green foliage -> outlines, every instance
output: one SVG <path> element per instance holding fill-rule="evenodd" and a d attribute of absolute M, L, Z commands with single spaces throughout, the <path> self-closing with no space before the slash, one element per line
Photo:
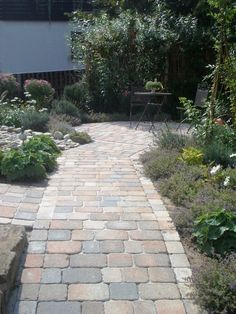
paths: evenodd
<path fill-rule="evenodd" d="M 26 80 L 24 84 L 24 87 L 25 91 L 29 93 L 36 102 L 37 108 L 40 109 L 44 107 L 48 107 L 52 101 L 55 90 L 54 90 L 49 82 L 44 80 L 30 79 L 32 80 Z"/>
<path fill-rule="evenodd" d="M 232 254 L 232 255 L 224 259 L 216 260 L 218 259 L 211 259 L 204 264 L 193 276 L 193 283 L 195 290 L 194 295 L 198 304 L 208 312 L 213 314 L 228 313 L 234 314 L 236 310 L 236 265 L 236 256 Z"/>
<path fill-rule="evenodd" d="M 60 151 L 56 145 L 50 137 L 43 135 L 39 136 L 36 136 L 31 139 L 22 145 L 22 147 L 18 149 L 11 149 L 1 154 L 0 158 L 1 170 L 1 174 L 6 177 L 9 181 L 32 180 L 40 180 L 46 178 L 46 171 L 51 171 L 55 169 L 56 165 L 56 159 L 60 152 Z"/>
<path fill-rule="evenodd" d="M 23 150 L 35 152 L 35 153 L 39 151 L 43 151 L 53 155 L 57 155 L 60 154 L 60 150 L 59 149 L 55 143 L 49 136 L 43 135 L 38 135 L 40 136 L 35 136 L 25 143 L 24 142 L 23 149 Z"/>
<path fill-rule="evenodd" d="M 36 136 L 31 139 L 25 143 L 24 143 L 22 148 L 23 150 L 26 154 L 32 152 L 38 155 L 38 157 L 40 161 L 47 171 L 50 172 L 54 170 L 57 164 L 56 161 L 57 156 L 61 153 L 59 149 L 54 142 L 49 136 L 41 135 L 40 136 Z"/>
<path fill-rule="evenodd" d="M 174 151 L 165 150 L 161 150 L 157 149 L 146 154 L 144 158 L 143 156 L 143 161 L 145 159 L 144 166 L 146 175 L 152 179 L 153 180 L 157 180 L 160 178 L 167 178 L 171 176 L 177 169 L 177 168 L 181 168 L 182 162 L 179 161 L 178 156 L 179 158 L 179 153 Z"/>
<path fill-rule="evenodd" d="M 30 109 L 32 110 L 28 110 L 22 113 L 20 120 L 21 125 L 24 130 L 29 129 L 36 131 L 46 132 L 48 130 L 47 125 L 49 121 L 49 113 L 45 111 L 41 112 L 34 109 Z"/>
<path fill-rule="evenodd" d="M 70 136 L 71 140 L 75 142 L 80 144 L 81 145 L 87 144 L 91 142 L 92 142 L 92 140 L 88 133 L 84 132 L 74 132 L 70 134 Z"/>
<path fill-rule="evenodd" d="M 193 235 L 196 239 L 198 245 L 201 250 L 206 253 L 210 255 L 214 254 L 218 254 L 222 255 L 228 252 L 236 249 L 236 215 L 221 209 L 214 212 L 204 214 L 197 219 L 195 223 L 195 229 Z"/>
<path fill-rule="evenodd" d="M 182 153 L 181 156 L 182 160 L 188 164 L 189 165 L 202 165 L 203 163 L 203 154 L 201 150 L 194 147 L 187 147 L 189 148 L 184 148 Z"/>
<path fill-rule="evenodd" d="M 17 83 L 16 79 L 13 75 L 7 74 L 0 74 L 0 97 L 5 91 L 6 93 L 6 97 L 10 99 L 14 97 L 17 93 L 19 88 L 19 84 Z"/>
<path fill-rule="evenodd" d="M 167 127 L 166 129 L 161 131 L 161 133 L 159 133 L 155 134 L 155 144 L 162 148 L 169 150 L 176 150 L 180 151 L 185 147 L 190 145 L 193 144 L 194 140 L 189 136 L 181 134 L 175 133 L 172 131 Z"/>
<path fill-rule="evenodd" d="M 25 152 L 20 149 L 11 149 L 4 154 L 1 165 L 1 174 L 7 178 L 7 180 L 11 181 L 28 180 L 40 180 L 46 178 L 46 170 L 41 161 L 40 155 L 37 153 L 30 152 Z"/>
<path fill-rule="evenodd" d="M 65 86 L 63 96 L 64 94 L 64 98 L 73 103 L 83 112 L 87 112 L 89 108 L 88 109 L 88 104 L 90 100 L 90 97 L 87 84 L 84 77 L 80 81 L 74 84 Z"/>
<path fill-rule="evenodd" d="M 162 83 L 157 81 L 156 79 L 153 81 L 149 81 L 145 84 L 145 88 L 146 90 L 150 90 L 159 91 L 164 89 Z"/>
<path fill-rule="evenodd" d="M 80 116 L 80 112 L 78 108 L 75 104 L 67 100 L 63 99 L 59 100 L 57 100 L 53 101 L 52 106 L 52 110 L 57 114 L 63 114 L 75 117 L 79 117 Z"/>
<path fill-rule="evenodd" d="M 163 195 L 168 197 L 172 200 L 175 205 L 181 205 L 189 207 L 189 204 L 192 202 L 198 191 L 202 185 L 204 180 L 206 176 L 206 170 L 204 167 L 194 166 L 190 166 L 184 165 L 181 169 L 177 171 L 171 176 L 167 179 L 163 180 L 160 185 L 160 190 Z"/>
<path fill-rule="evenodd" d="M 236 133 L 230 126 L 226 125 L 213 125 L 211 131 L 211 135 L 210 133 L 206 141 L 202 141 L 201 146 L 202 144 L 202 149 L 204 153 L 204 163 L 213 163 L 222 165 L 223 167 L 232 166 L 232 168 L 235 164 L 235 160 L 230 157 L 236 150 Z"/>
<path fill-rule="evenodd" d="M 131 86 L 142 86 L 152 77 L 156 77 L 161 80 L 165 75 L 166 55 L 177 45 L 192 42 L 196 31 L 196 19 L 189 17 L 173 17 L 169 11 L 162 5 L 158 2 L 148 14 L 142 14 L 128 10 L 123 11 L 113 18 L 104 13 L 86 20 L 81 23 L 81 16 L 75 17 L 73 20 L 75 27 L 79 27 L 82 32 L 74 38 L 72 48 L 75 61 L 79 63 L 84 59 L 86 68 L 86 79 L 93 101 L 96 105 L 95 109 L 99 111 L 125 111 L 121 106 L 121 96 Z"/>

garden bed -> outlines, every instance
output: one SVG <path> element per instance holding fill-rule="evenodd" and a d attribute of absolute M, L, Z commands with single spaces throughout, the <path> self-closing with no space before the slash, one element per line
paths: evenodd
<path fill-rule="evenodd" d="M 236 163 L 234 151 L 236 141 L 232 138 L 233 134 L 231 129 L 226 126 L 217 126 L 213 128 L 214 135 L 209 143 L 204 143 L 190 136 L 185 136 L 172 133 L 168 130 L 160 135 L 157 143 L 159 147 L 155 147 L 149 152 L 142 156 L 146 174 L 153 180 L 158 191 L 162 194 L 174 222 L 180 234 L 191 264 L 193 271 L 192 281 L 194 289 L 194 296 L 198 304 L 210 313 L 235 313 L 236 307 L 236 210 L 236 171 L 235 167 Z"/>

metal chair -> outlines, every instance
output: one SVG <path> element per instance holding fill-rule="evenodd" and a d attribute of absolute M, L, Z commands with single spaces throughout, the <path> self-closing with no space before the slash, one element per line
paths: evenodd
<path fill-rule="evenodd" d="M 146 106 L 146 104 L 148 100 L 143 97 L 141 97 L 137 95 L 135 95 L 135 92 L 141 91 L 142 92 L 147 91 L 142 87 L 131 87 L 130 100 L 130 116 L 129 114 L 130 128 L 132 125 L 132 120 L 133 108 L 136 107 L 142 107 Z"/>
<path fill-rule="evenodd" d="M 199 85 L 197 89 L 197 90 L 194 102 L 194 106 L 197 108 L 204 108 L 204 104 L 207 99 L 209 91 L 208 90 L 203 88 Z M 178 110 L 180 110 L 180 117 L 181 121 L 177 129 L 178 130 L 182 124 L 186 121 L 187 121 L 187 116 L 185 119 L 184 116 L 184 108 L 182 107 L 177 107 Z M 190 125 L 190 127 L 189 130 L 191 127 Z"/>

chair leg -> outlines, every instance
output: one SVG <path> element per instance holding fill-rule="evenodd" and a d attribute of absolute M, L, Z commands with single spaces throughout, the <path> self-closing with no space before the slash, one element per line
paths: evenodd
<path fill-rule="evenodd" d="M 137 131 L 137 129 L 145 114 L 148 108 L 149 104 L 146 104 L 146 105 L 142 114 L 135 128 Z"/>
<path fill-rule="evenodd" d="M 130 124 L 130 129 L 132 126 L 132 105 L 130 105 L 130 114 L 129 118 Z"/>

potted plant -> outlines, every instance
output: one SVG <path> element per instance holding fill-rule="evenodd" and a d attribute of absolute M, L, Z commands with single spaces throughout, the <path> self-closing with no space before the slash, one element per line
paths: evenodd
<path fill-rule="evenodd" d="M 155 81 L 148 81 L 145 85 L 145 89 L 147 90 L 151 90 L 152 92 L 161 91 L 164 89 L 164 88 L 161 82 L 157 81 L 157 79 L 153 80 Z"/>

